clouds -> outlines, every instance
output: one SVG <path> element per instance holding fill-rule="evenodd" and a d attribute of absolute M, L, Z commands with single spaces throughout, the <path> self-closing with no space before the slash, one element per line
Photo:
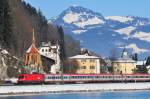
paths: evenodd
<path fill-rule="evenodd" d="M 146 52 L 150 52 L 149 51 L 148 49 L 144 49 L 139 47 L 134 43 L 132 43 L 126 46 L 127 49 L 132 49 L 133 53 L 138 53 L 138 54 Z M 123 47 L 118 47 L 121 48 L 125 48 Z"/>

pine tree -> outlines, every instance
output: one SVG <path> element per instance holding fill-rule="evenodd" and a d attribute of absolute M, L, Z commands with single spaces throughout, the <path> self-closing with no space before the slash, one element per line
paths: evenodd
<path fill-rule="evenodd" d="M 0 27 L 1 25 L 0 30 L 0 42 L 2 46 L 3 47 L 9 50 L 11 50 L 9 49 L 16 45 L 15 42 L 16 44 L 15 40 L 12 28 L 13 26 L 13 24 L 11 16 L 11 12 L 8 1 L 6 0 L 0 0 Z"/>
<path fill-rule="evenodd" d="M 146 61 L 146 66 L 150 65 L 150 56 L 149 56 Z"/>
<path fill-rule="evenodd" d="M 60 53 L 61 67 L 61 71 L 63 72 L 64 67 L 65 69 L 64 64 L 66 57 L 65 47 L 64 34 L 63 28 L 60 26 L 61 27 L 56 27 L 58 28 L 58 32 L 60 37 L 59 43 L 60 47 Z"/>

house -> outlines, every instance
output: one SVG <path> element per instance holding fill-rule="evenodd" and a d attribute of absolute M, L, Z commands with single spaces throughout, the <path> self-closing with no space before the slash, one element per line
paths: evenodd
<path fill-rule="evenodd" d="M 41 58 L 45 60 L 49 59 L 50 60 L 48 64 L 48 62 L 44 65 L 47 65 L 49 69 L 50 73 L 55 74 L 60 72 L 60 65 L 61 67 L 60 60 L 60 46 L 57 44 L 59 43 L 53 44 L 51 42 L 45 43 L 47 42 L 42 42 L 42 45 L 39 49 L 40 55 L 44 58 Z"/>
<path fill-rule="evenodd" d="M 100 72 L 100 58 L 96 56 L 92 56 L 86 53 L 81 55 L 76 55 L 69 58 L 70 65 L 70 69 L 71 73 L 82 74 L 99 74 Z"/>
<path fill-rule="evenodd" d="M 124 47 L 121 57 L 114 61 L 112 61 L 113 73 L 116 74 L 133 74 L 135 72 L 136 68 L 136 61 L 132 60 L 128 55 L 127 49 L 125 48 Z"/>

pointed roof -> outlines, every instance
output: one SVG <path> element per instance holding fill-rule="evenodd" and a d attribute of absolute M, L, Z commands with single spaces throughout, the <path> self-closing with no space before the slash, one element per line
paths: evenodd
<path fill-rule="evenodd" d="M 27 53 L 39 53 L 39 52 L 35 45 L 33 43 L 28 49 L 26 52 Z"/>
<path fill-rule="evenodd" d="M 35 39 L 34 30 L 33 28 L 32 37 L 32 44 L 31 45 L 26 52 L 27 53 L 39 53 L 39 52 L 35 45 Z"/>
<path fill-rule="evenodd" d="M 95 56 L 91 56 L 87 54 L 82 54 L 84 55 L 76 55 L 69 58 L 72 59 L 100 59 L 100 57 Z"/>
<path fill-rule="evenodd" d="M 128 56 L 128 52 L 126 48 L 124 47 L 121 57 L 114 61 L 115 62 L 121 62 L 125 63 L 123 62 L 130 63 L 136 63 L 136 61 L 135 61 L 131 58 Z"/>

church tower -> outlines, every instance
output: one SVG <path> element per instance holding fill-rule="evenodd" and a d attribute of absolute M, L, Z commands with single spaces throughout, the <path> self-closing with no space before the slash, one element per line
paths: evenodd
<path fill-rule="evenodd" d="M 43 70 L 41 58 L 40 54 L 37 47 L 36 48 L 35 39 L 35 33 L 33 28 L 32 37 L 32 44 L 31 45 L 26 52 L 24 61 L 25 63 L 26 68 L 27 66 L 27 70 L 31 73 L 35 72 L 39 73 L 43 72 Z"/>

